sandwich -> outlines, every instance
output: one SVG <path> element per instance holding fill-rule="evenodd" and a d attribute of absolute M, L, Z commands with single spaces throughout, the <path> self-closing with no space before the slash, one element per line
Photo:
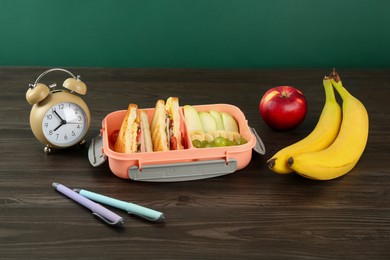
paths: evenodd
<path fill-rule="evenodd" d="M 151 126 L 151 133 L 154 151 L 160 151 L 179 150 L 184 149 L 183 143 L 183 139 L 181 129 L 181 122 L 179 102 L 177 97 L 169 97 L 165 105 L 164 100 L 158 100 L 155 107 L 155 110 Z"/>
<path fill-rule="evenodd" d="M 145 110 L 139 110 L 137 104 L 129 104 L 125 117 L 121 125 L 117 139 L 115 143 L 114 149 L 116 152 L 125 153 L 150 152 L 153 151 L 148 116 Z"/>

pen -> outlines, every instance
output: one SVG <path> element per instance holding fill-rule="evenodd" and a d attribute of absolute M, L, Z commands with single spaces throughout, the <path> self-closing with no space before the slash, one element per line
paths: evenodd
<path fill-rule="evenodd" d="M 72 190 L 65 186 L 61 184 L 57 183 L 54 182 L 52 185 L 56 190 L 75 201 L 89 209 L 93 212 L 93 214 L 108 224 L 118 226 L 123 224 L 123 218 L 120 216 L 100 205 L 84 197 Z"/>
<path fill-rule="evenodd" d="M 81 195 L 94 201 L 124 210 L 130 214 L 135 215 L 150 221 L 156 222 L 160 222 L 164 220 L 164 214 L 160 212 L 147 208 L 142 206 L 127 202 L 116 199 L 99 194 L 89 191 L 82 189 L 73 189 Z"/>

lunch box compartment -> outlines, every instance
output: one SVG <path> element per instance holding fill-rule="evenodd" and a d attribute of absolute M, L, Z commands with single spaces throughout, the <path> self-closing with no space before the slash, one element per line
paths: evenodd
<path fill-rule="evenodd" d="M 214 110 L 218 112 L 227 112 L 234 117 L 238 125 L 241 136 L 247 140 L 247 143 L 241 145 L 220 147 L 200 148 L 193 147 L 185 122 L 183 107 L 180 107 L 181 127 L 183 135 L 183 150 L 176 150 L 157 152 L 129 153 L 118 153 L 113 150 L 114 143 L 110 142 L 111 136 L 114 132 L 119 130 L 126 114 L 126 110 L 115 111 L 107 115 L 102 122 L 102 128 L 98 139 L 94 140 L 90 147 L 102 145 L 100 157 L 108 158 L 109 168 L 116 176 L 121 178 L 145 181 L 178 181 L 193 180 L 214 177 L 233 172 L 241 169 L 248 165 L 251 159 L 252 149 L 256 145 L 256 140 L 248 125 L 246 118 L 240 109 L 235 106 L 227 104 L 215 104 L 213 105 L 195 105 L 193 106 L 198 112 Z M 147 112 L 150 125 L 154 114 L 154 108 L 142 109 Z M 91 157 L 98 158 L 99 149 L 94 149 L 94 151 L 89 151 L 90 160 L 92 164 Z"/>

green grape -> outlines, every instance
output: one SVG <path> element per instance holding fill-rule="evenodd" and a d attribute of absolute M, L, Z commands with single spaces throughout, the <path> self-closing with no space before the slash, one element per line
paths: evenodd
<path fill-rule="evenodd" d="M 204 148 L 219 147 L 230 146 L 241 145 L 247 143 L 247 141 L 243 138 L 242 137 L 238 138 L 235 142 L 223 137 L 219 136 L 220 137 L 216 137 L 212 142 L 208 142 L 207 140 L 199 141 L 201 140 L 196 139 L 192 141 L 192 145 L 197 148 Z"/>
<path fill-rule="evenodd" d="M 205 148 L 209 143 L 207 140 L 203 140 L 201 144 L 201 148 Z"/>
<path fill-rule="evenodd" d="M 202 142 L 200 140 L 196 139 L 192 141 L 192 145 L 197 148 L 201 148 L 202 144 Z"/>
<path fill-rule="evenodd" d="M 248 143 L 247 142 L 244 138 L 240 137 L 241 138 L 238 138 L 237 142 L 236 140 L 237 145 L 240 145 Z"/>
<path fill-rule="evenodd" d="M 209 143 L 205 145 L 205 148 L 210 148 L 215 147 L 215 144 L 213 143 Z"/>
<path fill-rule="evenodd" d="M 228 146 L 232 146 L 236 145 L 236 143 L 232 141 L 228 140 L 227 141 L 226 145 Z"/>
<path fill-rule="evenodd" d="M 219 136 L 220 137 L 216 137 L 213 141 L 213 142 L 216 147 L 220 147 L 227 146 L 227 142 L 228 140 L 224 138 Z"/>

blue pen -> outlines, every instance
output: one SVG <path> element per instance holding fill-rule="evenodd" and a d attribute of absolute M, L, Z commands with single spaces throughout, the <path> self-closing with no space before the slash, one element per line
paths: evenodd
<path fill-rule="evenodd" d="M 127 202 L 116 199 L 99 194 L 89 191 L 82 189 L 73 189 L 81 195 L 96 202 L 102 203 L 107 205 L 121 209 L 129 213 L 129 214 L 136 215 L 147 220 L 155 222 L 160 222 L 164 220 L 164 214 L 160 212 L 147 208 L 142 206 Z"/>
<path fill-rule="evenodd" d="M 96 216 L 102 220 L 107 224 L 119 226 L 123 224 L 123 218 L 113 212 L 94 202 L 82 196 L 65 186 L 61 184 L 57 183 L 53 183 L 52 185 L 54 189 L 55 189 L 61 193 L 77 202 L 91 210 L 95 216 Z"/>

